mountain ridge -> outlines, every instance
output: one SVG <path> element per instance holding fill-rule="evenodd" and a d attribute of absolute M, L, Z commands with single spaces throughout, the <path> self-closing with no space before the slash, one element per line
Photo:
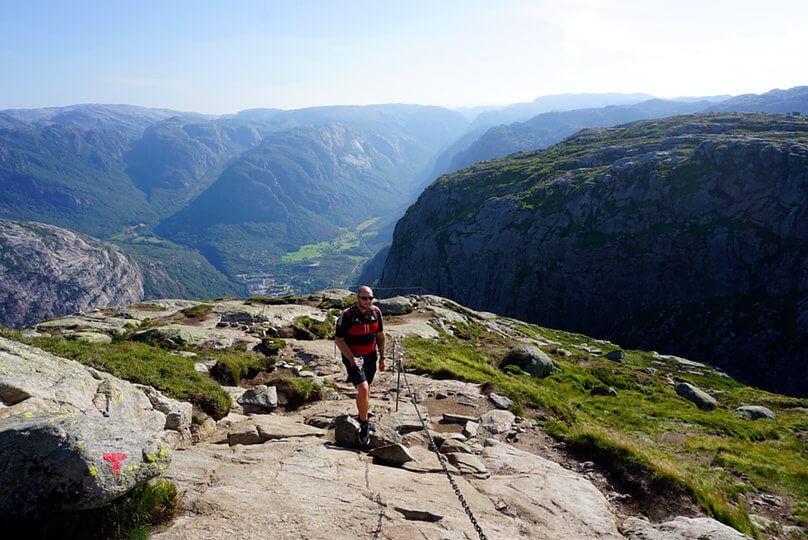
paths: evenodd
<path fill-rule="evenodd" d="M 807 377 L 804 345 L 808 339 L 808 280 L 800 261 L 806 251 L 803 213 L 808 206 L 808 148 L 805 143 L 808 124 L 804 118 L 741 113 L 687 116 L 637 122 L 622 127 L 585 130 L 548 149 L 482 163 L 440 179 L 430 186 L 399 222 L 379 285 L 382 289 L 419 284 L 427 290 L 453 298 L 476 309 L 488 309 L 530 320 L 710 362 L 766 387 L 785 392 L 804 392 Z"/>

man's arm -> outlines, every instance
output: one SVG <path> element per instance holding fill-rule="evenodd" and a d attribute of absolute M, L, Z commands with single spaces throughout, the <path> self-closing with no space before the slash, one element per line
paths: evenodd
<path fill-rule="evenodd" d="M 340 337 L 335 337 L 335 342 L 337 347 L 340 351 L 349 361 L 352 365 L 356 365 L 355 361 L 356 361 L 354 354 L 350 350 L 350 349 L 344 339 Z"/>

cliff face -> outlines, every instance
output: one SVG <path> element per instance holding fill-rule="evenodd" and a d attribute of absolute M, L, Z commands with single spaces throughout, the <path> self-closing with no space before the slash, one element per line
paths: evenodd
<path fill-rule="evenodd" d="M 99 307 L 129 304 L 143 299 L 143 273 L 140 267 L 128 259 L 120 249 L 110 244 L 54 226 L 40 223 L 0 220 L 0 324 L 12 327 L 22 327 L 43 319 Z"/>
<path fill-rule="evenodd" d="M 687 116 L 640 122 L 619 128 L 586 130 L 545 151 L 519 154 L 440 178 L 417 201 L 398 224 L 379 287 L 420 286 L 476 308 L 490 310 L 544 324 L 615 339 L 629 346 L 651 348 L 717 364 L 764 387 L 788 393 L 805 393 L 808 383 L 808 154 L 808 121 L 798 117 L 728 114 Z"/>

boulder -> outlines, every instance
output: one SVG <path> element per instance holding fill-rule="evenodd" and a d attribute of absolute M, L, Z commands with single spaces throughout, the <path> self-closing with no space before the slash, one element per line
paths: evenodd
<path fill-rule="evenodd" d="M 240 445 L 245 445 L 260 444 L 264 442 L 259 433 L 256 424 L 249 422 L 245 422 L 232 427 L 227 434 L 227 441 L 230 446 Z"/>
<path fill-rule="evenodd" d="M 445 442 L 449 440 L 454 440 L 464 442 L 467 440 L 467 437 L 461 433 L 453 433 L 440 432 L 436 433 L 431 433 L 432 438 L 435 442 L 435 444 L 439 447 Z"/>
<path fill-rule="evenodd" d="M 711 396 L 702 390 L 689 383 L 681 382 L 676 385 L 675 391 L 678 395 L 692 402 L 701 409 L 707 411 L 715 409 L 717 405 L 717 401 Z"/>
<path fill-rule="evenodd" d="M 621 350 L 617 349 L 609 352 L 604 355 L 605 358 L 615 362 L 621 363 L 625 357 L 625 353 Z"/>
<path fill-rule="evenodd" d="M 132 320 L 115 318 L 111 317 L 110 318 L 100 319 L 84 316 L 75 315 L 55 319 L 39 323 L 35 328 L 41 332 L 54 333 L 73 332 L 77 333 L 83 331 L 96 333 L 125 334 L 128 329 L 136 325 Z"/>
<path fill-rule="evenodd" d="M 344 301 L 348 299 L 354 293 L 347 289 L 334 288 L 314 292 L 309 295 L 309 300 L 326 303 L 332 307 L 341 307 Z"/>
<path fill-rule="evenodd" d="M 479 428 L 480 423 L 473 421 L 468 421 L 464 426 L 463 431 L 463 435 L 468 438 L 476 438 Z"/>
<path fill-rule="evenodd" d="M 34 518 L 56 512 L 95 508 L 102 506 L 160 473 L 170 461 L 171 452 L 160 436 L 166 424 L 166 415 L 154 409 L 148 397 L 134 385 L 70 360 L 60 358 L 35 348 L 0 338 L 0 401 L 6 406 L 0 415 L 0 505 L 0 518 Z"/>
<path fill-rule="evenodd" d="M 481 428 L 492 434 L 506 433 L 511 430 L 513 424 L 515 419 L 515 415 L 509 411 L 499 410 L 492 410 L 483 414 L 480 418 Z"/>
<path fill-rule="evenodd" d="M 56 512 L 96 508 L 104 505 L 135 487 L 158 475 L 166 468 L 171 456 L 168 446 L 154 434 L 135 424 L 119 424 L 102 417 L 50 412 L 16 415 L 0 419 L 0 460 L 4 465 L 0 478 L 0 517 L 34 518 Z"/>
<path fill-rule="evenodd" d="M 555 368 L 555 367 L 548 355 L 535 346 L 529 345 L 521 345 L 508 352 L 500 363 L 500 370 L 510 365 L 516 365 L 524 371 L 535 377 L 540 378 L 548 376 Z"/>
<path fill-rule="evenodd" d="M 335 444 L 342 447 L 355 448 L 359 446 L 357 439 L 359 428 L 359 422 L 351 416 L 345 415 L 336 417 L 334 422 Z M 389 427 L 381 424 L 375 424 L 375 431 L 371 431 L 370 442 L 367 448 L 374 448 L 401 443 L 401 436 Z"/>
<path fill-rule="evenodd" d="M 450 413 L 443 413 L 442 418 L 442 423 L 446 423 L 465 424 L 471 421 L 477 421 L 478 417 L 471 416 L 467 415 L 454 414 Z"/>
<path fill-rule="evenodd" d="M 165 430 L 181 431 L 190 428 L 192 419 L 193 406 L 189 403 L 176 400 L 165 396 L 160 392 L 152 387 L 141 385 L 134 385 L 139 389 L 147 396 L 151 404 L 154 409 L 161 412 L 166 415 L 166 419 Z"/>
<path fill-rule="evenodd" d="M 473 453 L 470 447 L 463 442 L 456 439 L 451 438 L 444 441 L 440 446 L 440 451 L 445 454 L 457 452 L 458 453 Z"/>
<path fill-rule="evenodd" d="M 262 413 L 270 412 L 278 406 L 277 390 L 275 386 L 259 385 L 244 392 L 241 396 L 237 398 L 237 403 L 241 405 L 247 413 L 253 412 Z"/>
<path fill-rule="evenodd" d="M 494 405 L 499 409 L 507 410 L 511 408 L 514 404 L 513 400 L 504 396 L 500 396 L 500 395 L 492 392 L 489 396 L 489 398 Z"/>
<path fill-rule="evenodd" d="M 748 405 L 737 407 L 732 413 L 737 417 L 749 420 L 766 419 L 775 419 L 776 417 L 775 413 L 763 406 Z"/>
<path fill-rule="evenodd" d="M 453 452 L 447 454 L 450 463 L 456 467 L 462 473 L 467 473 L 487 476 L 490 474 L 482 460 L 478 457 L 470 453 L 458 452 Z"/>
<path fill-rule="evenodd" d="M 671 520 L 663 523 L 653 524 L 642 518 L 630 517 L 623 522 L 623 533 L 628 540 L 685 540 L 698 539 L 721 540 L 746 540 L 750 538 L 734 529 L 711 518 L 694 518 L 679 516 Z"/>
<path fill-rule="evenodd" d="M 85 331 L 83 332 L 78 332 L 64 335 L 68 339 L 72 339 L 87 343 L 96 343 L 107 344 L 112 342 L 112 337 L 107 334 L 96 332 Z"/>
<path fill-rule="evenodd" d="M 368 454 L 383 463 L 391 465 L 400 466 L 415 459 L 410 453 L 407 448 L 400 444 L 389 445 L 381 446 L 371 449 Z"/>
<path fill-rule="evenodd" d="M 411 313 L 413 310 L 413 306 L 411 300 L 402 296 L 396 296 L 391 298 L 379 299 L 375 303 L 381 311 L 383 315 L 403 315 Z"/>
<path fill-rule="evenodd" d="M 506 511 L 516 511 L 523 522 L 541 524 L 541 537 L 551 539 L 582 539 L 617 540 L 622 538 L 617 529 L 614 516 L 604 495 L 585 477 L 554 462 L 495 440 L 487 441 L 481 456 L 488 470 L 493 476 L 484 482 L 475 483 L 479 491 Z M 536 537 L 527 533 L 524 537 Z M 532 505 L 525 503 L 535 501 Z"/>
<path fill-rule="evenodd" d="M 172 324 L 164 326 L 152 328 L 134 333 L 131 337 L 131 340 L 149 342 L 154 341 L 172 348 L 177 348 L 187 346 L 208 346 L 215 349 L 226 349 L 234 346 L 234 338 L 230 335 L 218 331 L 187 325 Z"/>
<path fill-rule="evenodd" d="M 274 414 L 251 417 L 250 421 L 256 425 L 257 431 L 263 441 L 300 437 L 310 437 L 323 436 L 326 432 L 324 429 L 316 428 L 297 421 L 293 418 Z"/>
<path fill-rule="evenodd" d="M 244 444 L 242 445 L 259 444 L 269 441 L 299 437 L 323 436 L 327 431 L 298 422 L 293 418 L 273 414 L 250 417 L 245 421 L 236 424 L 227 432 L 227 440 L 229 445 Z"/>

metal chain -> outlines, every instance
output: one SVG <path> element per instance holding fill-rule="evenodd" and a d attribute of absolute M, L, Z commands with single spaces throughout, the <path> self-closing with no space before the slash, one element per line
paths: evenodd
<path fill-rule="evenodd" d="M 461 492 L 459 487 L 449 471 L 444 458 L 438 449 L 428 429 L 425 421 L 419 409 L 414 395 L 407 379 L 406 373 L 403 368 L 403 355 L 396 337 L 393 342 L 393 353 L 394 361 L 400 374 L 403 374 L 405 385 L 409 394 L 414 407 L 429 442 L 429 447 L 436 455 L 439 462 L 451 485 L 463 509 L 481 540 L 487 540 L 486 536 Z"/>

